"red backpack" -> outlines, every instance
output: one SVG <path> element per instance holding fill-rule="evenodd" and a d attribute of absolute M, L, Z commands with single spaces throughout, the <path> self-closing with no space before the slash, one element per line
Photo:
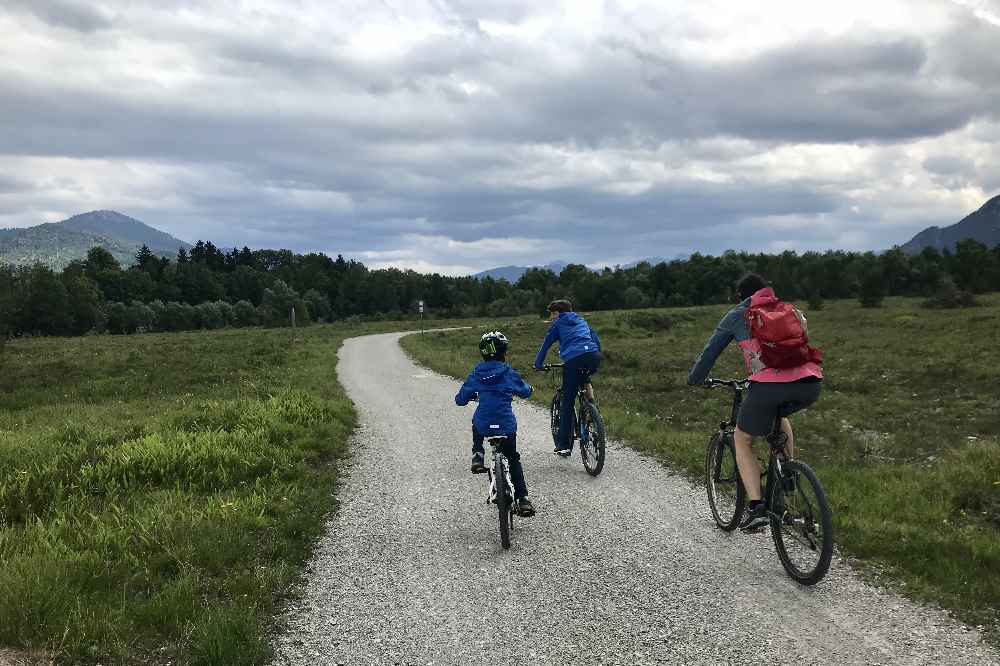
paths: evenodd
<path fill-rule="evenodd" d="M 790 304 L 779 300 L 770 287 L 758 291 L 752 296 L 750 305 L 745 314 L 751 337 L 759 341 L 761 362 L 769 368 L 786 369 L 800 366 L 808 362 L 822 364 L 822 351 L 808 345 L 807 321 L 804 315 Z"/>

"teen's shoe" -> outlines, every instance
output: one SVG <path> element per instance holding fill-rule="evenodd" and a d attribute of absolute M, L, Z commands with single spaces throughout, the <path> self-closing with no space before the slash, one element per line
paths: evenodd
<path fill-rule="evenodd" d="M 766 506 L 763 501 L 746 505 L 740 521 L 739 528 L 745 532 L 756 532 L 767 526 L 769 522 Z"/>
<path fill-rule="evenodd" d="M 559 448 L 555 448 L 553 452 L 555 454 L 565 458 L 569 457 L 572 453 L 572 448 L 564 448 L 566 449 Z"/>
<path fill-rule="evenodd" d="M 516 505 L 515 505 L 517 513 L 520 517 L 531 517 L 535 515 L 535 509 L 528 498 L 526 497 L 516 500 Z"/>
<path fill-rule="evenodd" d="M 478 474 L 485 473 L 487 469 L 484 463 L 484 454 L 477 452 L 472 454 L 471 469 L 472 474 Z"/>

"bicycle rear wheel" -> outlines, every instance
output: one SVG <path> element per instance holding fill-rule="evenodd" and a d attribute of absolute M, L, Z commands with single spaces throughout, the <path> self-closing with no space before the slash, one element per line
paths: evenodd
<path fill-rule="evenodd" d="M 493 472 L 496 486 L 496 504 L 498 512 L 499 531 L 501 544 L 504 549 L 510 549 L 510 529 L 512 518 L 513 503 L 512 498 L 512 491 L 508 486 L 503 465 L 499 459 L 495 459 Z"/>
<path fill-rule="evenodd" d="M 585 470 L 594 477 L 600 474 L 604 466 L 606 455 L 606 431 L 603 419 L 596 405 L 592 402 L 587 401 L 581 406 L 580 437 L 580 450 Z"/>
<path fill-rule="evenodd" d="M 717 432 L 709 441 L 706 456 L 706 484 L 709 504 L 713 517 L 719 528 L 725 531 L 733 531 L 738 525 L 746 500 L 745 491 L 739 475 L 734 449 L 731 441 Z"/>
<path fill-rule="evenodd" d="M 785 479 L 774 479 L 778 486 L 772 492 L 771 532 L 779 558 L 787 573 L 796 581 L 805 585 L 812 585 L 820 581 L 827 573 L 832 559 L 833 543 L 832 513 L 823 488 L 817 476 L 809 466 L 797 461 L 788 461 L 782 464 Z"/>
<path fill-rule="evenodd" d="M 553 398 L 550 408 L 550 428 L 554 446 L 559 449 L 560 446 L 559 435 L 562 394 L 562 390 L 557 390 Z"/>

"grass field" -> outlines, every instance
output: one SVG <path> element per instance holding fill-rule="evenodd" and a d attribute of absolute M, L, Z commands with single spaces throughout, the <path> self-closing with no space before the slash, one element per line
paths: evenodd
<path fill-rule="evenodd" d="M 947 311 L 921 309 L 916 299 L 888 299 L 882 309 L 861 309 L 856 302 L 829 302 L 823 310 L 808 312 L 812 338 L 826 352 L 824 392 L 817 406 L 794 417 L 798 456 L 817 469 L 835 510 L 837 543 L 844 554 L 864 559 L 867 574 L 883 579 L 914 598 L 940 604 L 997 639 L 1000 602 L 1000 392 L 997 388 L 1000 364 L 1000 294 L 983 298 L 984 307 Z M 728 413 L 730 394 L 686 386 L 686 373 L 726 308 L 716 307 L 596 313 L 586 316 L 601 336 L 606 358 L 594 386 L 611 435 L 698 478 L 703 475 L 704 451 L 710 433 Z M 464 378 L 477 357 L 477 332 L 455 331 L 404 337 L 403 346 L 415 359 L 441 372 Z M 547 405 L 553 393 L 549 380 L 529 370 L 548 324 L 539 318 L 520 318 L 508 321 L 481 320 L 479 328 L 504 330 L 513 341 L 509 359 L 538 389 L 535 399 Z M 742 358 L 732 345 L 712 372 L 718 378 L 743 376 Z"/>
<path fill-rule="evenodd" d="M 293 345 L 290 330 L 253 329 L 115 337 L 46 338 L 11 342 L 0 357 L 0 646 L 45 653 L 70 662 L 206 664 L 255 664 L 268 658 L 267 636 L 278 604 L 295 580 L 333 505 L 339 459 L 345 455 L 355 415 L 335 376 L 336 352 L 345 336 L 406 327 L 402 322 L 380 325 L 332 325 L 300 329 Z"/>

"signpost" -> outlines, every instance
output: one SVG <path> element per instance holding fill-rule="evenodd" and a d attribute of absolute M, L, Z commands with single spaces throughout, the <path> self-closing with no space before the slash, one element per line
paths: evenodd
<path fill-rule="evenodd" d="M 424 302 L 423 300 L 418 300 L 418 310 L 420 317 L 420 332 L 422 335 L 424 329 L 423 324 Z"/>

